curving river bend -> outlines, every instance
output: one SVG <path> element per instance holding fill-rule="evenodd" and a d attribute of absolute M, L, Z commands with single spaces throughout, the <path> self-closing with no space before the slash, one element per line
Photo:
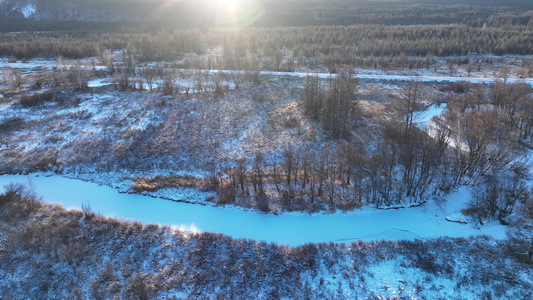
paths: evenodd
<path fill-rule="evenodd" d="M 56 175 L 46 176 L 39 174 L 29 175 L 0 175 L 0 187 L 12 182 L 26 185 L 30 182 L 36 193 L 47 203 L 59 203 L 68 209 L 81 209 L 82 204 L 89 203 L 92 210 L 106 216 L 124 220 L 137 220 L 144 224 L 157 224 L 174 226 L 187 231 L 213 232 L 235 237 L 295 246 L 307 243 L 330 242 L 342 242 L 382 240 L 420 239 L 442 237 L 465 237 L 475 235 L 487 235 L 499 239 L 505 238 L 505 227 L 495 223 L 486 225 L 479 229 L 467 224 L 462 224 L 446 221 L 446 217 L 461 210 L 469 195 L 468 190 L 463 189 L 447 197 L 444 205 L 431 201 L 420 207 L 397 210 L 377 210 L 368 208 L 345 214 L 320 214 L 314 215 L 289 213 L 280 215 L 258 213 L 237 208 L 206 206 L 174 202 L 168 200 L 133 194 L 123 194 L 112 188 Z"/>

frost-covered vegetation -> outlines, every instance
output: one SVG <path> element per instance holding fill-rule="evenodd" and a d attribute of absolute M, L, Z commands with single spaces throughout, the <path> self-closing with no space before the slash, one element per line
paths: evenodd
<path fill-rule="evenodd" d="M 198 202 L 250 207 L 263 211 L 300 211 L 349 210 L 366 205 L 378 207 L 397 207 L 418 205 L 430 198 L 465 184 L 479 184 L 496 177 L 516 182 L 507 193 L 528 194 L 523 185 L 526 172 L 524 145 L 532 145 L 531 87 L 524 83 L 508 83 L 494 78 L 492 84 L 461 82 L 438 83 L 421 80 L 392 81 L 388 86 L 384 81 L 358 80 L 348 69 L 335 76 L 291 76 L 287 73 L 185 70 L 166 66 L 136 67 L 134 56 L 127 52 L 117 54 L 108 53 L 108 64 L 74 63 L 59 59 L 52 70 L 4 69 L 5 94 L 1 124 L 3 143 L 1 168 L 4 173 L 50 171 L 98 181 L 98 176 L 86 176 L 94 172 L 112 174 L 115 178 L 108 185 L 129 184 L 129 191 L 157 195 L 159 190 L 186 187 L 216 193 L 216 197 L 194 200 Z M 485 218 L 504 218 L 512 212 L 516 200 L 498 204 Z M 421 124 L 418 115 L 428 107 L 443 106 L 442 113 Z M 97 86 L 89 83 L 89 78 L 102 78 Z M 474 208 L 468 213 L 480 215 Z M 15 85 L 13 77 L 22 83 Z"/>

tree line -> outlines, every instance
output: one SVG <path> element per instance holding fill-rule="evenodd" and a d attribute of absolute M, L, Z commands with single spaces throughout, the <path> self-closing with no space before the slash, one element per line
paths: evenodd
<path fill-rule="evenodd" d="M 334 26 L 270 28 L 253 28 L 240 31 L 226 32 L 214 32 L 197 29 L 168 31 L 164 30 L 154 33 L 94 33 L 88 32 L 66 33 L 36 33 L 0 34 L 0 56 L 13 56 L 19 59 L 39 57 L 52 58 L 59 55 L 69 59 L 77 59 L 99 55 L 104 49 L 115 50 L 126 49 L 139 61 L 175 61 L 182 58 L 187 53 L 203 54 L 214 48 L 221 47 L 223 53 L 216 53 L 186 61 L 183 65 L 187 67 L 197 67 L 211 69 L 245 69 L 255 68 L 278 71 L 291 71 L 298 67 L 309 68 L 325 65 L 332 73 L 342 66 L 392 68 L 412 68 L 429 67 L 434 64 L 434 57 L 451 56 L 467 56 L 473 54 L 492 54 L 499 55 L 510 54 L 525 55 L 533 53 L 533 29 L 529 27 L 515 26 L 504 28 L 487 27 L 477 28 L 460 25 L 410 26 L 392 26 L 363 25 L 346 27 Z"/>

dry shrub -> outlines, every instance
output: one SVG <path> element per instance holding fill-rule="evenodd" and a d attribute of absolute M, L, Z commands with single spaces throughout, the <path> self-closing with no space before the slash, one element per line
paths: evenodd
<path fill-rule="evenodd" d="M 26 108 L 31 107 L 33 107 L 41 105 L 45 102 L 48 102 L 53 100 L 53 93 L 51 92 L 45 92 L 41 93 L 38 93 L 21 97 L 20 102 L 21 105 Z"/>
<path fill-rule="evenodd" d="M 76 262 L 81 261 L 86 258 L 86 257 L 89 252 L 89 246 L 87 242 L 83 240 L 78 241 L 73 241 L 68 243 L 68 244 L 57 246 L 56 252 L 61 261 L 65 262 L 72 265 Z"/>
<path fill-rule="evenodd" d="M 49 171 L 60 166 L 61 164 L 58 160 L 57 154 L 53 153 L 45 153 L 43 154 L 38 156 L 32 163 L 32 165 L 30 165 L 30 169 L 38 171 Z"/>
<path fill-rule="evenodd" d="M 157 233 L 159 231 L 160 227 L 159 225 L 155 224 L 148 224 L 144 226 L 142 230 L 144 232 L 153 233 Z"/>
<path fill-rule="evenodd" d="M 461 209 L 461 213 L 466 216 L 475 217 L 483 213 L 485 211 L 481 208 L 472 206 L 467 208 Z"/>
<path fill-rule="evenodd" d="M 17 202 L 22 200 L 24 190 L 25 190 L 24 186 L 21 184 L 15 183 L 11 183 L 4 187 L 5 190 L 4 194 L 0 194 L 0 205 L 4 205 L 13 202 Z"/>
<path fill-rule="evenodd" d="M 82 208 L 83 216 L 84 218 L 88 220 L 92 219 L 95 215 L 95 213 L 93 212 L 89 202 L 85 202 L 87 203 L 82 203 L 81 208 Z"/>
<path fill-rule="evenodd" d="M 460 81 L 456 82 L 451 82 L 443 85 L 439 87 L 439 90 L 443 92 L 448 92 L 452 91 L 456 93 L 463 93 L 467 90 L 470 85 L 470 83 L 466 81 Z"/>
<path fill-rule="evenodd" d="M 141 231 L 142 231 L 143 227 L 142 223 L 141 223 L 137 221 L 134 221 L 126 223 L 127 225 L 127 233 L 130 234 L 135 234 Z"/>
<path fill-rule="evenodd" d="M 525 201 L 525 203 L 522 209 L 522 211 L 525 217 L 531 219 L 533 219 L 533 197 L 528 197 Z"/>
<path fill-rule="evenodd" d="M 217 199 L 217 203 L 218 205 L 227 204 L 234 202 L 236 198 L 237 194 L 237 190 L 235 186 L 229 185 L 227 186 L 219 186 L 217 190 L 218 197 Z"/>
<path fill-rule="evenodd" d="M 286 128 L 296 128 L 299 124 L 300 123 L 298 118 L 295 116 L 287 116 L 284 120 L 284 124 Z"/>
<path fill-rule="evenodd" d="M 36 250 L 42 251 L 45 244 L 46 233 L 40 225 L 36 223 L 30 223 L 26 225 L 17 232 L 12 232 L 8 233 L 7 238 L 7 242 L 11 247 L 20 249 L 38 251 Z"/>
<path fill-rule="evenodd" d="M 154 288 L 150 282 L 149 278 L 146 274 L 142 273 L 135 273 L 128 281 L 125 286 L 124 299 L 138 299 L 142 300 L 149 299 L 153 297 Z"/>
<path fill-rule="evenodd" d="M 336 207 L 342 210 L 347 211 L 362 207 L 362 202 L 358 201 L 353 201 L 355 200 L 347 199 L 349 200 L 339 201 L 340 202 L 336 204 Z"/>
<path fill-rule="evenodd" d="M 0 123 L 0 133 L 9 132 L 14 131 L 19 129 L 24 125 L 24 121 L 22 118 L 18 117 L 12 117 Z"/>
<path fill-rule="evenodd" d="M 137 181 L 129 187 L 131 189 L 136 192 L 144 192 L 142 191 L 154 192 L 160 189 L 160 186 L 155 183 L 150 183 L 145 180 L 141 180 L 143 179 Z"/>
<path fill-rule="evenodd" d="M 294 249 L 294 251 L 295 259 L 300 262 L 304 263 L 306 267 L 311 267 L 315 266 L 316 260 L 318 256 L 318 249 L 316 245 L 315 244 L 307 243 L 300 247 Z"/>
<path fill-rule="evenodd" d="M 135 178 L 133 183 L 130 187 L 133 191 L 138 192 L 146 191 L 153 192 L 165 188 L 174 188 L 181 187 L 192 188 L 206 186 L 210 186 L 211 183 L 204 179 L 199 178 L 192 176 L 157 176 L 149 178 Z"/>
<path fill-rule="evenodd" d="M 108 261 L 98 272 L 97 274 L 98 278 L 98 281 L 103 282 L 107 282 L 111 281 L 116 280 L 117 275 L 115 273 L 113 269 L 113 265 L 112 263 Z"/>
<path fill-rule="evenodd" d="M 14 220 L 26 217 L 39 208 L 41 205 L 40 199 L 36 196 L 32 190 L 26 188 L 21 184 L 16 183 L 12 183 L 5 186 L 5 190 L 4 194 L 0 194 L 0 205 L 2 208 L 0 212 L 0 217 L 5 217 L 9 220 Z"/>
<path fill-rule="evenodd" d="M 255 199 L 256 204 L 258 209 L 263 212 L 269 212 L 270 210 L 269 202 L 268 198 L 264 192 L 260 192 L 256 194 Z"/>

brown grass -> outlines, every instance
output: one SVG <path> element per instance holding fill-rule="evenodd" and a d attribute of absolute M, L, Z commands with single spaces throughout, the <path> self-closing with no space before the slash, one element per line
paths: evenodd
<path fill-rule="evenodd" d="M 182 187 L 191 188 L 206 187 L 211 185 L 210 181 L 202 178 L 198 178 L 193 176 L 156 176 L 147 178 L 145 177 L 139 177 L 134 179 L 134 183 L 130 187 L 133 191 L 137 192 L 141 192 L 146 191 L 153 192 L 165 188 L 175 188 Z"/>

